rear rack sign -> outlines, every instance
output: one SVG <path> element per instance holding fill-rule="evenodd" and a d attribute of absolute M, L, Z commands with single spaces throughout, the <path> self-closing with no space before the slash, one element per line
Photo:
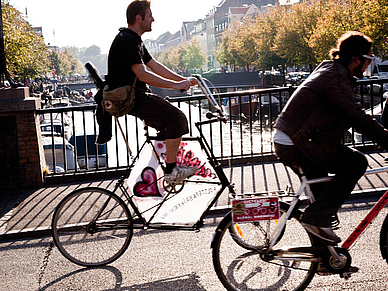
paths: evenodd
<path fill-rule="evenodd" d="M 279 219 L 279 202 L 278 197 L 267 197 L 263 198 L 259 198 L 237 199 L 232 199 L 232 218 L 234 223 L 243 222 L 248 222 L 262 220 L 270 220 Z"/>

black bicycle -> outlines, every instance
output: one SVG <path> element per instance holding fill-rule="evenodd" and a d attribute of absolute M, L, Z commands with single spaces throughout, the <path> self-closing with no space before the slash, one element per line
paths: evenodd
<path fill-rule="evenodd" d="M 82 266 L 99 266 L 111 263 L 120 257 L 124 253 L 131 241 L 134 229 L 199 230 L 203 225 L 204 218 L 225 189 L 229 189 L 231 197 L 235 197 L 235 191 L 213 153 L 202 132 L 202 128 L 213 123 L 226 121 L 226 116 L 204 80 L 200 75 L 192 75 L 213 107 L 213 112 L 207 114 L 208 119 L 195 123 L 199 133 L 199 137 L 188 137 L 183 139 L 179 154 L 179 162 L 188 166 L 198 167 L 199 171 L 192 177 L 180 183 L 168 184 L 164 182 L 164 141 L 148 135 L 147 127 L 145 127 L 146 139 L 132 163 L 122 178 L 118 180 L 113 191 L 97 187 L 88 187 L 76 190 L 67 195 L 56 207 L 52 220 L 52 234 L 56 245 L 62 254 L 71 261 Z M 92 63 L 86 63 L 86 67 L 98 88 L 102 89 L 104 83 Z M 243 232 L 248 225 L 245 224 L 238 228 L 231 228 L 232 233 Z M 241 236 L 233 235 L 237 242 L 242 245 L 248 244 Z M 117 125 L 121 123 L 116 118 Z"/>

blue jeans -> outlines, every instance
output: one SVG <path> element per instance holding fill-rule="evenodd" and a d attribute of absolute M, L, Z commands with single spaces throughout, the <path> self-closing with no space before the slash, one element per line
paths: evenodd
<path fill-rule="evenodd" d="M 294 146 L 279 145 L 275 143 L 275 152 L 280 161 L 285 165 L 288 166 L 299 176 L 298 167 L 301 167 L 308 180 L 326 176 L 330 173 L 335 175 L 330 182 L 320 183 L 311 185 L 311 189 L 316 200 L 306 208 L 302 219 L 304 222 L 321 227 L 330 227 L 333 215 L 335 215 L 339 209 L 349 196 L 354 188 L 358 180 L 362 177 L 366 170 L 368 165 L 367 160 L 363 154 L 357 151 L 341 145 L 331 162 L 325 166 L 321 165 L 317 166 L 317 164 L 308 159 Z"/>

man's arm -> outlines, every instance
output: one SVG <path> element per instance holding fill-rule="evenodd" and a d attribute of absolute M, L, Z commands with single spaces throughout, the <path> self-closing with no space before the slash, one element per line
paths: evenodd
<path fill-rule="evenodd" d="M 151 86 L 162 88 L 166 88 L 180 90 L 188 90 L 191 86 L 191 82 L 184 78 L 174 73 L 165 67 L 153 60 L 147 63 L 147 67 L 151 62 L 151 67 L 149 66 L 153 72 L 147 71 L 143 64 L 135 64 L 131 66 L 131 69 L 136 75 L 139 80 Z M 154 68 L 156 71 L 155 73 Z"/>
<path fill-rule="evenodd" d="M 328 103 L 342 118 L 346 119 L 348 123 L 358 131 L 366 135 L 385 149 L 388 149 L 388 131 L 370 115 L 366 114 L 360 102 L 355 97 L 350 84 L 345 85 L 350 82 L 346 76 L 341 75 L 334 77 L 325 87 Z"/>
<path fill-rule="evenodd" d="M 165 78 L 168 79 L 176 81 L 182 81 L 187 79 L 177 74 L 159 62 L 153 59 L 152 59 L 145 65 L 149 68 L 156 74 Z"/>

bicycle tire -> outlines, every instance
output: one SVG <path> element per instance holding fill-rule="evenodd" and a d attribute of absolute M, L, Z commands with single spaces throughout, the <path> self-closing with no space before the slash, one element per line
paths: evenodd
<path fill-rule="evenodd" d="M 388 263 L 388 213 L 387 216 L 385 218 L 380 231 L 380 248 L 381 254 L 384 260 Z"/>
<path fill-rule="evenodd" d="M 265 247 L 267 242 L 270 238 L 271 233 L 267 233 L 271 230 L 274 230 L 279 220 L 263 220 L 259 221 L 244 223 L 232 223 L 229 229 L 230 234 L 233 239 L 237 244 L 246 249 L 251 250 L 259 250 Z M 288 209 L 288 205 L 284 202 L 280 202 L 280 216 Z M 285 232 L 285 226 L 277 241 L 280 241 Z"/>
<path fill-rule="evenodd" d="M 74 191 L 69 194 L 58 204 L 53 215 L 52 222 L 52 233 L 55 244 L 63 255 L 72 262 L 79 265 L 88 267 L 101 266 L 111 263 L 120 257 L 128 247 L 133 234 L 133 221 L 129 209 L 121 198 L 112 192 L 98 187 L 87 187 Z"/>
<path fill-rule="evenodd" d="M 267 261 L 263 260 L 261 256 L 261 250 L 250 250 L 237 244 L 235 240 L 230 236 L 226 234 L 232 223 L 232 218 L 230 213 L 223 218 L 218 226 L 212 242 L 212 249 L 213 265 L 216 273 L 219 279 L 225 288 L 230 291 L 276 290 L 292 290 L 296 291 L 303 290 L 308 286 L 315 274 L 318 266 L 318 262 L 313 262 L 290 260 L 288 261 L 275 259 Z M 288 246 L 295 246 L 296 241 L 299 246 L 309 246 L 314 245 L 312 236 L 308 234 L 300 223 L 296 219 L 292 219 L 287 222 L 287 228 L 283 236 L 282 240 L 278 242 L 277 247 Z"/>

